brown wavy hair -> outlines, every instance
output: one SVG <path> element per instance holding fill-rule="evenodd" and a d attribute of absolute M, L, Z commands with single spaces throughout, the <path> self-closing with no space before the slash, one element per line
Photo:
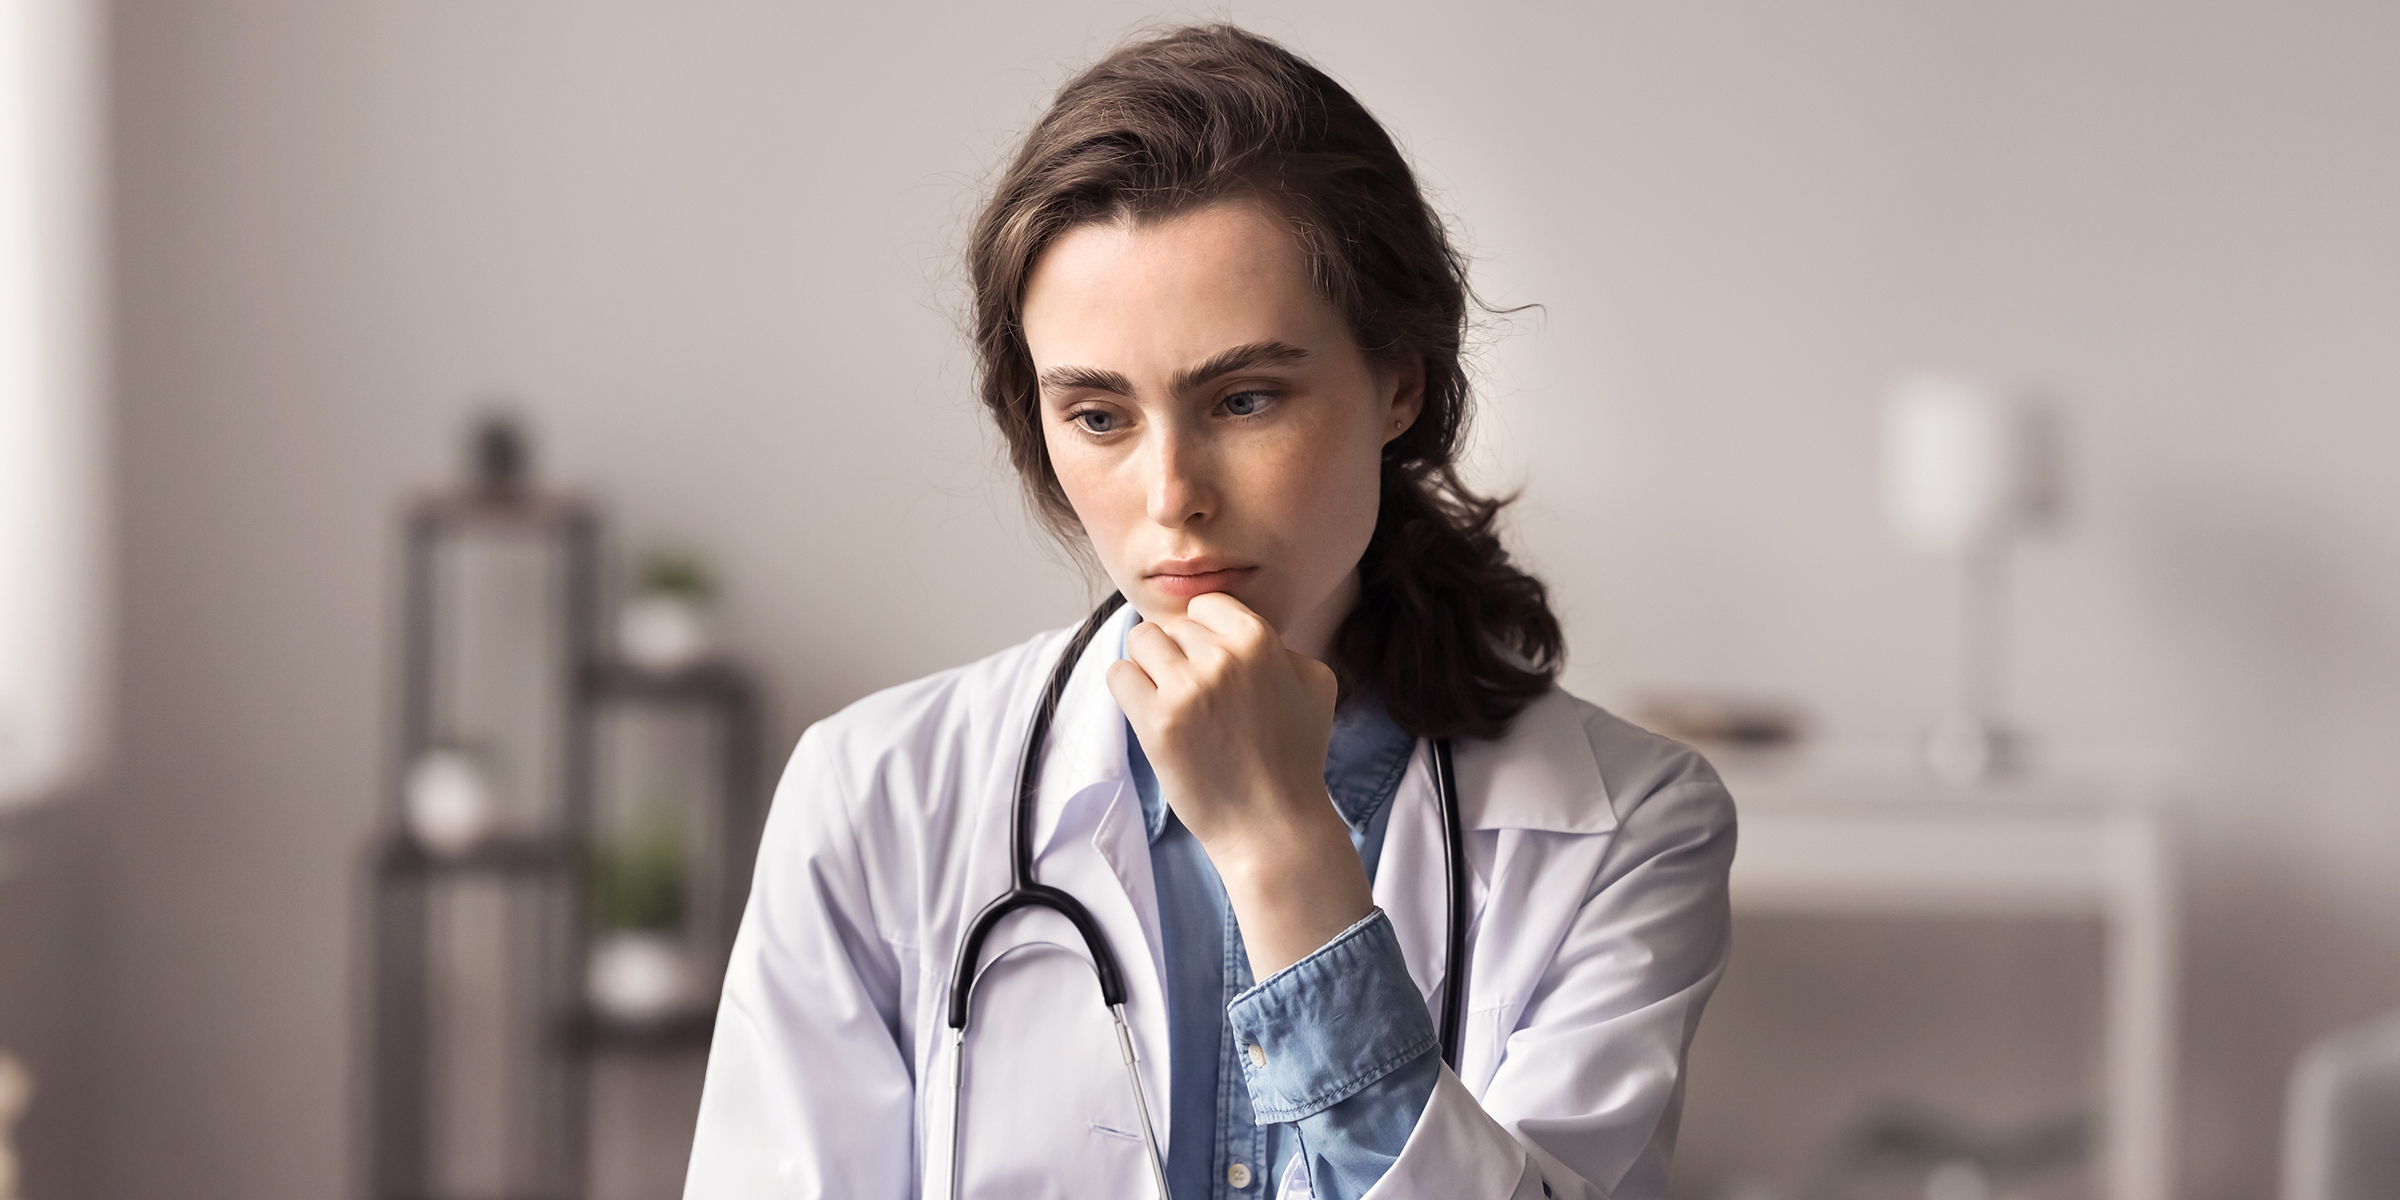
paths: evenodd
<path fill-rule="evenodd" d="M 1345 316 L 1357 345 L 1381 363 L 1422 362 L 1424 406 L 1418 419 L 1384 448 L 1377 524 L 1360 562 L 1361 599 L 1336 636 L 1334 667 L 1345 691 L 1373 688 L 1399 726 L 1416 736 L 1498 737 L 1523 706 L 1548 688 L 1563 659 L 1563 635 L 1541 582 L 1512 564 L 1495 527 L 1506 500 L 1481 496 L 1463 484 L 1455 463 L 1472 398 L 1461 352 L 1474 299 L 1464 265 L 1397 145 L 1359 102 L 1320 70 L 1270 40 L 1225 24 L 1176 29 L 1117 49 L 1067 84 L 1028 135 L 973 226 L 968 253 L 980 395 L 1002 432 L 1038 515 L 1070 542 L 1081 529 L 1050 464 L 1039 420 L 1038 386 L 1021 319 L 1024 288 L 1040 255 L 1068 229 L 1105 221 L 1156 222 L 1229 198 L 1252 199 L 1281 216 L 1298 242 L 1314 290 Z"/>

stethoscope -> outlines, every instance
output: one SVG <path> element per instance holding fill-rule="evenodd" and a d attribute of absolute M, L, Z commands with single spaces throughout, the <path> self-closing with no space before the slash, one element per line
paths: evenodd
<path fill-rule="evenodd" d="M 952 1104 L 948 1194 L 955 1200 L 959 1190 L 965 1039 L 973 991 L 983 976 L 977 968 L 985 941 L 1002 918 L 1023 909 L 1048 909 L 1067 919 L 1080 934 L 1114 1024 L 1159 1198 L 1171 1198 L 1126 1015 L 1123 973 L 1107 938 L 1092 914 L 1069 893 L 1033 879 L 1032 821 L 1046 735 L 1076 664 L 1104 622 L 1124 604 L 1122 593 L 1113 593 L 1084 622 L 1054 665 L 1027 733 L 1011 815 L 1011 888 L 978 912 L 958 950 L 949 1004 Z M 1433 740 L 1433 764 L 1442 813 L 1442 842 L 1448 894 L 1445 979 L 1439 1031 L 1444 1063 L 1456 1070 L 1462 1005 L 1468 894 L 1462 828 L 1449 739 Z"/>

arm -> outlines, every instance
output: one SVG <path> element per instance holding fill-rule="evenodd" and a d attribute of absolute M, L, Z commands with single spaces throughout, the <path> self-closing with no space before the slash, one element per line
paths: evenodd
<path fill-rule="evenodd" d="M 1677 747 L 1666 774 L 1624 802 L 1615 832 L 1603 835 L 1501 829 L 1502 859 L 1544 863 L 1542 890 L 1586 885 L 1569 925 L 1531 989 L 1503 999 L 1510 1007 L 1468 1013 L 1467 1042 L 1508 1040 L 1480 1101 L 1445 1067 L 1391 1167 L 1366 1194 L 1370 1197 L 1526 1196 L 1661 1197 L 1680 1108 L 1683 1057 L 1703 1005 L 1724 965 L 1729 933 L 1726 881 L 1734 845 L 1733 809 L 1721 785 L 1698 758 Z M 1109 683 L 1159 773 L 1169 803 L 1203 843 L 1223 880 L 1256 975 L 1266 981 L 1358 923 L 1373 906 L 1362 874 L 1319 778 L 1333 703 L 1330 671 L 1282 648 L 1261 620 L 1227 596 L 1196 596 L 1184 618 L 1140 625 L 1127 638 L 1132 660 L 1111 664 Z M 1515 934 L 1504 876 L 1482 922 L 1485 939 Z M 1557 838 L 1578 848 L 1508 852 L 1509 842 Z M 1264 1120 L 1280 1105 L 1253 1089 L 1254 1107 Z M 1366 1046 L 1359 1062 L 1378 1060 L 1381 1047 Z M 1295 1095 L 1323 1090 L 1299 1083 Z"/>
<path fill-rule="evenodd" d="M 900 1010 L 905 951 L 879 933 L 870 904 L 849 795 L 820 725 L 803 737 L 778 789 L 762 841 L 751 897 L 731 954 L 684 1192 L 692 1200 L 759 1200 L 809 1197 L 898 1198 L 911 1194 L 913 1087 L 902 1045 Z M 834 1079 L 839 1087 L 809 1086 Z"/>
<path fill-rule="evenodd" d="M 1434 1083 L 1437 1041 L 1387 918 L 1374 910 L 1367 875 L 1348 828 L 1327 796 L 1324 775 L 1336 689 L 1330 668 L 1288 650 L 1270 625 L 1228 595 L 1194 597 L 1184 617 L 1140 624 L 1126 638 L 1130 659 L 1113 664 L 1109 681 L 1172 805 L 1212 860 L 1239 929 L 1238 941 L 1260 983 L 1234 1000 L 1227 1011 L 1258 1122 L 1296 1126 L 1299 1153 L 1313 1163 L 1327 1200 L 1354 1200 L 1384 1172 L 1405 1142 Z"/>

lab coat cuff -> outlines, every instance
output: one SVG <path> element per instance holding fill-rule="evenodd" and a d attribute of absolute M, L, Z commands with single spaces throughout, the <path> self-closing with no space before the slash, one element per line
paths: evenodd
<path fill-rule="evenodd" d="M 1227 1011 L 1256 1119 L 1261 1123 L 1290 1123 L 1310 1117 L 1350 1097 L 1433 1050 L 1439 1042 L 1430 1015 L 1410 975 L 1390 920 L 1380 907 L 1311 954 L 1235 997 Z"/>

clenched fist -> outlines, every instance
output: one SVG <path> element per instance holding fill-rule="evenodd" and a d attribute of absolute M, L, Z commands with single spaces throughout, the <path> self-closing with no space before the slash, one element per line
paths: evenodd
<path fill-rule="evenodd" d="M 1338 689 L 1332 669 L 1286 648 L 1272 625 L 1230 595 L 1211 593 L 1191 598 L 1184 616 L 1138 624 L 1126 637 L 1128 659 L 1111 664 L 1106 679 L 1159 778 L 1163 798 L 1205 848 L 1227 889 L 1257 978 L 1263 979 L 1316 949 L 1372 910 L 1365 872 L 1322 778 Z"/>

